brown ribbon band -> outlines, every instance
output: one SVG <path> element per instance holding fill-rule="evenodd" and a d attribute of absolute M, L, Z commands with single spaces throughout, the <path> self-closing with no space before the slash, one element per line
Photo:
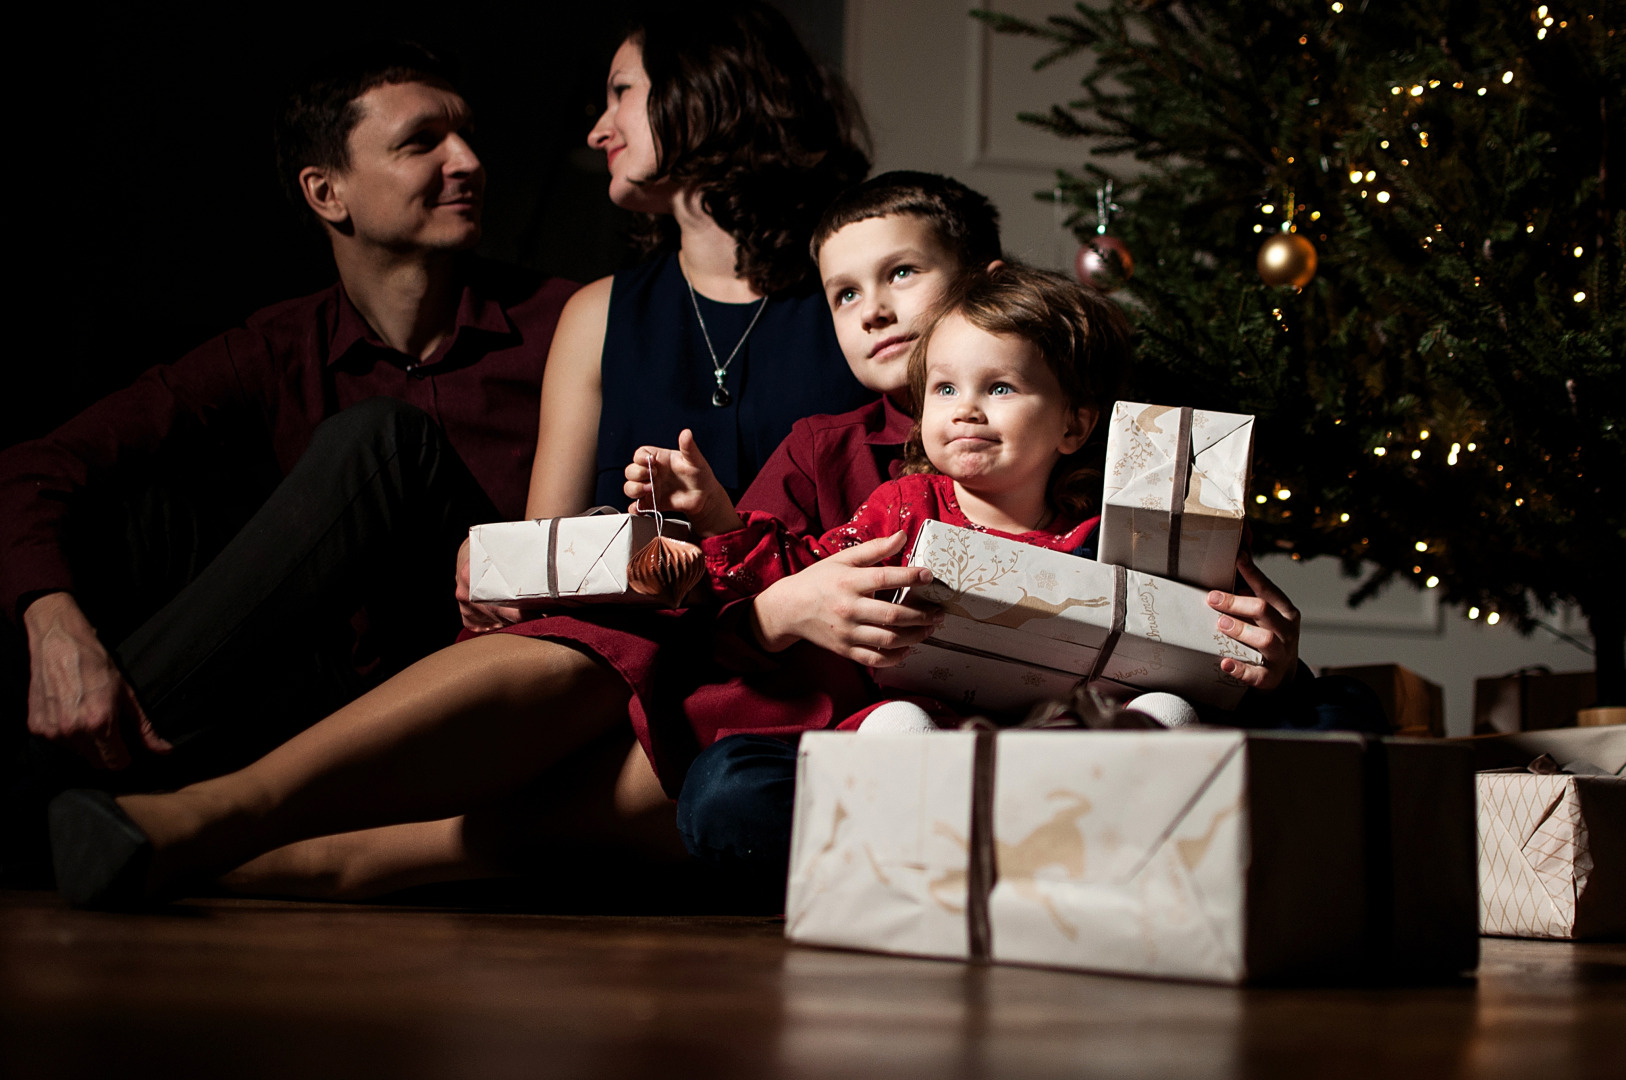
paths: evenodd
<path fill-rule="evenodd" d="M 1111 626 L 1107 637 L 1104 641 L 1087 677 L 1087 682 L 1092 682 L 1100 676 L 1122 636 L 1125 628 L 1127 609 L 1127 575 L 1125 567 L 1114 565 L 1114 584 Z"/>
<path fill-rule="evenodd" d="M 557 556 L 559 537 L 559 522 L 565 519 L 534 519 L 547 529 L 546 556 L 547 594 L 549 598 L 557 598 L 559 594 L 557 575 Z M 586 517 L 621 513 L 611 506 L 597 506 L 571 517 Z"/>
<path fill-rule="evenodd" d="M 1171 518 L 1168 533 L 1168 548 L 1166 560 L 1167 576 L 1172 579 L 1179 579 L 1180 536 L 1184 505 L 1189 486 L 1193 455 L 1191 451 L 1191 431 L 1193 419 L 1193 408 L 1183 406 L 1179 411 L 1177 431 L 1175 472 L 1173 479 Z"/>
<path fill-rule="evenodd" d="M 991 731 L 979 731 L 976 736 L 973 763 L 971 815 L 968 844 L 967 911 L 969 953 L 974 962 L 988 962 L 991 958 L 991 925 L 988 899 L 997 880 L 993 838 L 993 805 L 996 750 L 996 734 Z"/>

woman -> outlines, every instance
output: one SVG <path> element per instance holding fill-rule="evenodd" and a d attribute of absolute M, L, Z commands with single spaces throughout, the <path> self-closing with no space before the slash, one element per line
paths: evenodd
<path fill-rule="evenodd" d="M 242 771 L 162 796 L 65 795 L 51 810 L 60 888 L 75 902 L 122 904 L 170 892 L 180 883 L 240 867 L 226 882 L 243 889 L 358 898 L 422 882 L 506 873 L 540 842 L 619 843 L 656 855 L 681 856 L 670 802 L 649 762 L 660 750 L 642 706 L 660 697 L 654 640 L 675 638 L 642 613 L 607 609 L 593 620 L 555 618 L 502 627 L 515 614 L 464 606 L 471 628 L 501 629 L 434 654 Z M 534 517 L 576 513 L 594 501 L 615 501 L 630 450 L 645 442 L 670 442 L 682 426 L 701 432 L 725 485 L 740 490 L 797 417 L 812 412 L 845 410 L 863 398 L 843 363 L 817 289 L 800 290 L 808 234 L 825 200 L 868 168 L 842 106 L 777 12 L 753 4 L 668 15 L 629 34 L 613 62 L 606 109 L 589 139 L 609 157 L 612 200 L 651 215 L 648 240 L 669 250 L 646 267 L 589 285 L 572 300 L 558 326 L 545 380 L 529 511 Z M 665 780 L 673 786 L 694 746 L 678 731 Z M 629 705 L 645 751 L 629 746 Z M 662 662 L 681 671 L 684 657 L 667 648 Z M 918 628 L 897 634 L 899 646 L 924 635 Z"/>

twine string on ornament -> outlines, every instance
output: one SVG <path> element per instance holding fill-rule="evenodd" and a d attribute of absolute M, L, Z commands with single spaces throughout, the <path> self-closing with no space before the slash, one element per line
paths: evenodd
<path fill-rule="evenodd" d="M 642 499 L 633 504 L 634 513 L 655 517 L 656 535 L 630 558 L 627 571 L 628 585 L 637 594 L 659 598 L 666 607 L 679 607 L 687 594 L 698 584 L 705 573 L 703 554 L 696 545 L 666 537 L 664 533 L 665 516 L 659 511 L 656 490 L 656 464 L 653 454 L 646 454 L 646 463 L 649 473 L 649 511 L 642 510 Z"/>

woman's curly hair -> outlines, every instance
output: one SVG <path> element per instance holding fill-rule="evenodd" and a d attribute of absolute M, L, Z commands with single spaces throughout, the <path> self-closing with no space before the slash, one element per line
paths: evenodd
<path fill-rule="evenodd" d="M 1082 448 L 1060 459 L 1051 471 L 1046 498 L 1052 512 L 1078 520 L 1094 509 L 1101 490 L 1105 424 L 1099 423 L 1126 386 L 1130 356 L 1128 322 L 1119 307 L 1104 295 L 1061 274 L 1007 262 L 989 271 L 964 274 L 951 284 L 933 308 L 908 360 L 908 380 L 916 421 L 905 447 L 904 474 L 938 473 L 925 454 L 920 422 L 921 408 L 926 396 L 927 356 L 932 337 L 944 319 L 956 315 L 988 334 L 1019 337 L 1035 345 L 1058 380 L 1071 408 L 1092 407 L 1097 410 L 1097 424 Z"/>
<path fill-rule="evenodd" d="M 812 276 L 806 245 L 824 209 L 839 192 L 862 179 L 869 170 L 868 139 L 855 102 L 841 81 L 815 64 L 782 14 L 760 2 L 694 4 L 645 14 L 625 36 L 638 46 L 651 84 L 647 110 L 658 157 L 653 179 L 699 190 L 705 211 L 737 242 L 736 272 L 766 296 L 799 285 Z M 669 215 L 650 215 L 636 237 L 647 253 L 676 244 L 677 226 Z"/>

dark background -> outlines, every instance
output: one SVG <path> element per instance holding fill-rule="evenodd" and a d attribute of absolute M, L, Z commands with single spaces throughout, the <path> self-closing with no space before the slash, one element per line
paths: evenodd
<path fill-rule="evenodd" d="M 318 290 L 336 278 L 327 245 L 307 211 L 288 206 L 273 170 L 270 127 L 284 89 L 306 62 L 344 42 L 382 36 L 412 38 L 455 60 L 477 117 L 476 145 L 489 174 L 482 253 L 584 282 L 627 264 L 626 216 L 608 203 L 603 156 L 586 148 L 585 135 L 603 106 L 604 75 L 632 3 L 622 0 L 513 2 L 273 3 L 254 1 L 235 5 L 91 5 L 60 8 L 11 41 L 40 71 L 15 99 L 31 104 L 17 156 L 19 236 L 32 235 L 12 263 L 22 270 L 21 304 L 13 310 L 13 353 L 0 421 L 0 446 L 41 434 L 153 364 L 170 361 L 267 304 Z M 843 30 L 842 0 L 784 0 L 780 3 L 817 57 L 839 68 Z"/>

